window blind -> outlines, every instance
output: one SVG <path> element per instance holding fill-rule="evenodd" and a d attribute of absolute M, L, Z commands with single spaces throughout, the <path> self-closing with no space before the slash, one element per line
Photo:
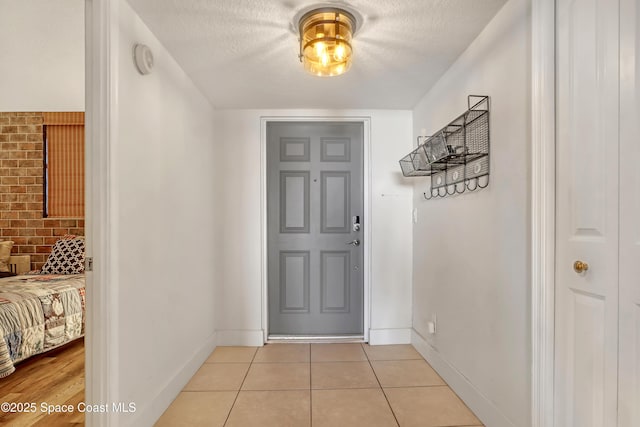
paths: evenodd
<path fill-rule="evenodd" d="M 47 216 L 53 217 L 79 218 L 84 217 L 84 142 L 84 112 L 57 112 L 55 113 L 44 113 L 44 120 L 46 140 L 46 150 Z"/>

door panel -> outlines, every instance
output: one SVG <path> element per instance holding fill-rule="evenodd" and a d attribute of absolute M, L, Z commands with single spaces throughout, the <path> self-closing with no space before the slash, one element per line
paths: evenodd
<path fill-rule="evenodd" d="M 568 335 L 575 337 L 573 342 L 569 344 L 568 349 L 572 354 L 568 357 L 575 365 L 572 372 L 567 372 L 567 376 L 564 380 L 571 380 L 573 402 L 572 417 L 572 426 L 588 426 L 597 425 L 594 421 L 603 419 L 603 413 L 605 405 L 603 393 L 606 369 L 604 352 L 606 347 L 604 326 L 606 322 L 605 313 L 606 300 L 599 295 L 587 294 L 572 290 L 568 310 L 568 322 L 567 329 Z"/>
<path fill-rule="evenodd" d="M 287 138 L 283 137 L 280 141 L 280 162 L 304 162 L 310 160 L 310 138 Z"/>
<path fill-rule="evenodd" d="M 618 175 L 619 168 L 618 95 L 619 66 L 618 49 L 618 0 L 557 0 L 557 116 L 556 261 L 555 406 L 555 426 L 560 427 L 609 427 L 617 424 L 618 270 Z M 576 273 L 572 265 L 578 260 L 586 262 L 589 266 L 586 272 Z"/>
<path fill-rule="evenodd" d="M 280 254 L 280 277 L 282 278 L 280 284 L 280 302 L 279 307 L 281 313 L 307 313 L 309 310 L 309 252 L 299 251 L 282 251 Z"/>
<path fill-rule="evenodd" d="M 309 203 L 309 172 L 280 172 L 280 192 L 281 196 L 280 217 L 280 233 L 309 233 L 309 226 L 310 222 L 309 217 L 310 210 Z"/>
<path fill-rule="evenodd" d="M 350 253 L 347 251 L 321 251 L 321 312 L 337 312 L 348 313 L 350 308 L 349 300 L 350 294 Z"/>
<path fill-rule="evenodd" d="M 606 76 L 606 61 L 599 47 L 607 40 L 599 40 L 597 15 L 600 6 L 606 6 L 607 0 L 566 0 L 558 3 L 567 3 L 569 27 L 564 51 L 568 57 L 565 70 L 567 87 L 565 101 L 568 137 L 562 142 L 570 145 L 570 157 L 564 158 L 562 166 L 570 166 L 572 188 L 570 214 L 574 233 L 573 238 L 586 239 L 602 237 L 604 232 L 606 183 L 605 176 L 607 170 L 600 164 L 605 157 L 609 137 L 607 133 L 607 122 L 612 120 L 611 115 L 601 110 L 606 107 L 598 102 L 602 96 L 608 96 L 594 91 L 606 89 L 606 82 L 599 82 L 600 76 Z"/>
<path fill-rule="evenodd" d="M 364 231 L 354 229 L 352 218 L 362 218 L 364 205 L 363 188 L 363 123 L 285 122 L 269 122 L 267 126 L 267 204 L 269 323 L 269 336 L 363 335 L 363 307 L 364 281 L 362 264 Z M 359 240 L 359 245 L 349 244 Z"/>
<path fill-rule="evenodd" d="M 640 168 L 638 164 L 640 157 L 640 12 L 640 6 L 636 0 L 621 0 L 620 54 L 621 66 L 620 97 L 620 129 L 621 133 L 620 160 L 620 339 L 619 343 L 620 363 L 619 406 L 620 415 L 619 427 L 633 427 L 640 426 Z"/>
<path fill-rule="evenodd" d="M 351 150 L 350 146 L 351 140 L 348 138 L 321 138 L 321 161 L 326 162 L 349 162 Z"/>
<path fill-rule="evenodd" d="M 350 172 L 321 172 L 321 233 L 338 233 L 347 234 L 351 233 L 349 220 L 350 206 Z"/>

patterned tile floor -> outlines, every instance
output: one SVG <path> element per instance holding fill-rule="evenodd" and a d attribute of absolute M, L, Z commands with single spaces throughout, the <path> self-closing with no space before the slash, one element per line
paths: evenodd
<path fill-rule="evenodd" d="M 360 427 L 397 426 L 442 427 L 481 426 L 483 425 L 411 345 L 370 346 L 366 344 L 269 344 L 262 347 L 217 347 L 158 421 L 155 426 L 286 427 L 326 427 L 349 426 Z"/>

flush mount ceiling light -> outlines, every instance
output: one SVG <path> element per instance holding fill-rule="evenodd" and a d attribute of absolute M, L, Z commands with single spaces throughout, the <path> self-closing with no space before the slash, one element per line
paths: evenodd
<path fill-rule="evenodd" d="M 299 58 L 307 72 L 319 76 L 337 76 L 347 72 L 351 65 L 353 52 L 352 45 L 352 39 L 356 29 L 357 20 L 354 14 L 341 8 L 333 7 L 320 7 L 306 12 L 299 20 L 298 26 L 299 30 L 300 51 Z"/>

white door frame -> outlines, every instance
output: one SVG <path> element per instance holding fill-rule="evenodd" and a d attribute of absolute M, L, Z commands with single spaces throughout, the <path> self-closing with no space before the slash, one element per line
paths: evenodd
<path fill-rule="evenodd" d="M 532 67 L 531 168 L 531 299 L 532 369 L 531 410 L 533 427 L 552 427 L 554 407 L 554 345 L 555 267 L 555 127 L 555 0 L 532 0 L 532 33 L 531 37 Z"/>
<path fill-rule="evenodd" d="M 117 258 L 114 253 L 117 215 L 113 201 L 116 191 L 112 162 L 113 143 L 117 130 L 117 68 L 118 0 L 85 0 L 85 134 L 87 143 L 85 149 L 85 201 L 86 256 L 94 258 L 93 272 L 86 272 L 85 378 L 85 403 L 111 405 L 111 402 L 118 402 L 118 349 L 117 276 Z M 110 413 L 85 412 L 85 422 L 87 426 L 113 426 L 116 421 Z"/>
<path fill-rule="evenodd" d="M 356 116 L 342 116 L 336 117 L 319 115 L 317 116 L 267 116 L 261 117 L 261 138 L 260 145 L 261 167 L 261 206 L 260 210 L 261 222 L 261 281 L 262 321 L 263 339 L 266 344 L 268 337 L 268 282 L 267 259 L 268 255 L 267 246 L 267 157 L 266 149 L 267 145 L 267 122 L 358 122 L 363 124 L 363 162 L 364 220 L 363 224 L 364 250 L 363 271 L 364 275 L 363 308 L 364 321 L 363 326 L 364 341 L 369 341 L 371 284 L 371 242 L 372 236 L 371 217 L 371 172 L 370 117 Z"/>

